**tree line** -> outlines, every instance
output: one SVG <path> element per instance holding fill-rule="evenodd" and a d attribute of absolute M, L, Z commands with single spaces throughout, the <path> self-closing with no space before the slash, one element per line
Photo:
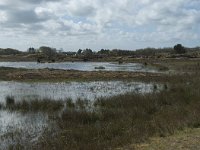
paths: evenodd
<path fill-rule="evenodd" d="M 40 59 L 44 58 L 48 60 L 52 60 L 53 61 L 56 57 L 60 56 L 64 56 L 91 57 L 96 57 L 115 56 L 131 56 L 140 57 L 144 56 L 148 57 L 149 56 L 153 56 L 160 53 L 180 54 L 184 54 L 188 51 L 193 52 L 200 52 L 200 47 L 190 48 L 185 47 L 180 44 L 178 44 L 173 47 L 163 48 L 148 48 L 133 50 L 111 49 L 113 50 L 107 49 L 102 49 L 98 51 L 93 51 L 93 50 L 89 48 L 83 49 L 78 49 L 76 52 L 72 51 L 57 50 L 57 49 L 46 46 L 41 46 L 40 48 L 36 49 L 32 47 L 28 48 L 26 52 L 24 52 L 14 49 L 9 48 L 7 49 L 0 49 L 0 55 L 8 55 L 27 54 L 34 54 L 38 55 Z"/>

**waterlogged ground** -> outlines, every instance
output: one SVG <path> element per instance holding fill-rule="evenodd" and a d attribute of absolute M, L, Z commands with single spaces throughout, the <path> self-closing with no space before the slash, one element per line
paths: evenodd
<path fill-rule="evenodd" d="M 0 67 L 10 67 L 17 68 L 36 69 L 42 69 L 46 68 L 57 69 L 70 70 L 89 71 L 97 71 L 101 70 L 108 71 L 124 71 L 141 72 L 157 72 L 155 69 L 146 67 L 142 64 L 138 63 L 126 63 L 122 64 L 105 62 L 71 62 L 53 63 L 46 63 L 28 62 L 0 62 Z M 102 69 L 97 69 L 100 67 Z M 103 70 L 102 68 L 103 66 Z"/>
<path fill-rule="evenodd" d="M 46 114 L 42 113 L 28 113 L 24 114 L 16 112 L 12 112 L 1 110 L 0 113 L 0 149 L 15 149 L 19 148 L 18 145 L 29 145 L 34 143 L 42 134 L 48 125 L 48 117 Z"/>
<path fill-rule="evenodd" d="M 150 93 L 154 90 L 154 86 L 153 84 L 149 84 L 137 82 L 114 81 L 110 81 L 104 82 L 106 81 L 84 82 L 75 82 L 47 83 L 49 82 L 43 83 L 24 83 L 16 82 L 8 81 L 10 82 L 5 81 L 1 81 L 3 82 L 0 82 L 0 102 L 5 102 L 5 98 L 8 96 L 12 96 L 15 100 L 30 99 L 42 99 L 46 98 L 56 100 L 60 100 L 60 99 L 64 100 L 68 98 L 72 99 L 73 100 L 77 100 L 78 98 L 92 100 L 92 101 L 96 99 L 96 98 L 113 96 L 118 94 L 122 94 L 128 92 Z"/>
<path fill-rule="evenodd" d="M 109 81 L 111 82 L 98 81 L 94 82 L 86 82 L 54 83 L 30 83 L 10 82 L 6 82 L 2 81 L 4 82 L 0 82 L 0 101 L 1 105 L 6 105 L 5 100 L 7 96 L 11 96 L 16 100 L 14 101 L 37 99 L 49 98 L 53 100 L 58 100 L 63 99 L 70 98 L 74 101 L 79 98 L 83 99 L 94 100 L 100 97 L 107 97 L 125 93 L 128 92 L 137 92 L 142 94 L 157 91 L 162 86 L 153 84 L 148 84 L 137 82 Z M 28 112 L 24 113 L 19 111 L 10 111 L 2 107 L 0 111 L 0 149 L 11 149 L 21 145 L 31 145 L 38 141 L 37 140 L 47 128 L 49 129 L 52 124 L 49 114 L 44 112 Z M 155 85 L 157 87 L 155 90 Z M 57 127 L 53 127 L 54 129 Z"/>

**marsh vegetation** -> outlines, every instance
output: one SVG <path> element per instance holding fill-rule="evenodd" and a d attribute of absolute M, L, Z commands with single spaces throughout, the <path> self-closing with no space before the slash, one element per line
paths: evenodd
<path fill-rule="evenodd" d="M 30 99 L 18 100 L 11 96 L 5 98 L 0 105 L 1 113 L 5 116 L 11 116 L 18 119 L 13 119 L 3 120 L 2 114 L 0 124 L 7 122 L 16 126 L 6 127 L 2 128 L 0 141 L 2 148 L 9 148 L 18 147 L 22 149 L 97 149 L 111 149 L 125 147 L 130 144 L 146 142 L 151 137 L 163 137 L 174 134 L 178 130 L 183 130 L 186 128 L 196 128 L 200 127 L 200 113 L 199 109 L 200 105 L 200 91 L 199 64 L 195 61 L 185 61 L 184 63 L 179 61 L 161 62 L 166 66 L 175 70 L 179 70 L 179 73 L 167 74 L 161 76 L 147 77 L 141 77 L 137 79 L 143 82 L 154 82 L 150 86 L 152 90 L 146 93 L 138 92 L 129 91 L 108 96 L 109 97 L 97 97 L 93 100 L 82 98 L 76 98 L 75 100 L 71 98 L 61 99 Z M 31 115 L 33 120 L 28 122 L 38 122 L 35 124 L 25 124 L 28 116 L 29 120 Z M 33 132 L 26 132 L 29 125 Z M 96 88 L 90 87 L 91 92 Z M 119 85 L 113 88 L 121 87 L 122 85 Z M 19 127 L 18 124 L 24 124 Z M 106 83 L 105 87 L 109 87 Z"/>

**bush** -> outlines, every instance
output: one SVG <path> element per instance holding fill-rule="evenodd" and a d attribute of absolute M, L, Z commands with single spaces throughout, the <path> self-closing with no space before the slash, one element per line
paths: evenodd
<path fill-rule="evenodd" d="M 180 44 L 178 44 L 174 46 L 174 49 L 177 54 L 181 54 L 186 53 L 186 51 L 184 47 Z"/>

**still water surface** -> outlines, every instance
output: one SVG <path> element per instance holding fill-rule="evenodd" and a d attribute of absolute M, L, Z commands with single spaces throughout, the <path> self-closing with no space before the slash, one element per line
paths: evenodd
<path fill-rule="evenodd" d="M 92 101 L 100 97 L 107 97 L 133 91 L 134 92 L 145 93 L 149 93 L 153 91 L 153 85 L 144 83 L 136 82 L 114 81 L 110 81 L 76 82 L 71 82 L 47 83 L 49 82 L 41 83 L 24 83 L 16 82 L 8 81 L 10 82 L 5 81 L 1 81 L 3 82 L 0 82 L 0 102 L 5 102 L 6 95 L 7 96 L 12 96 L 16 99 L 14 100 L 33 99 L 42 99 L 47 98 L 55 100 L 60 100 L 60 99 L 64 100 L 67 98 L 74 100 L 79 99 L 77 98 L 92 100 Z"/>
<path fill-rule="evenodd" d="M 0 67 L 10 67 L 17 68 L 36 69 L 42 69 L 46 68 L 57 69 L 69 70 L 74 69 L 72 70 L 87 71 L 97 71 L 101 70 L 108 71 L 125 71 L 142 72 L 156 72 L 156 70 L 148 67 L 146 67 L 142 64 L 138 63 L 126 63 L 122 64 L 106 62 L 70 62 L 52 63 L 46 63 L 28 62 L 0 62 Z M 95 69 L 99 67 L 104 67 L 104 69 Z"/>

